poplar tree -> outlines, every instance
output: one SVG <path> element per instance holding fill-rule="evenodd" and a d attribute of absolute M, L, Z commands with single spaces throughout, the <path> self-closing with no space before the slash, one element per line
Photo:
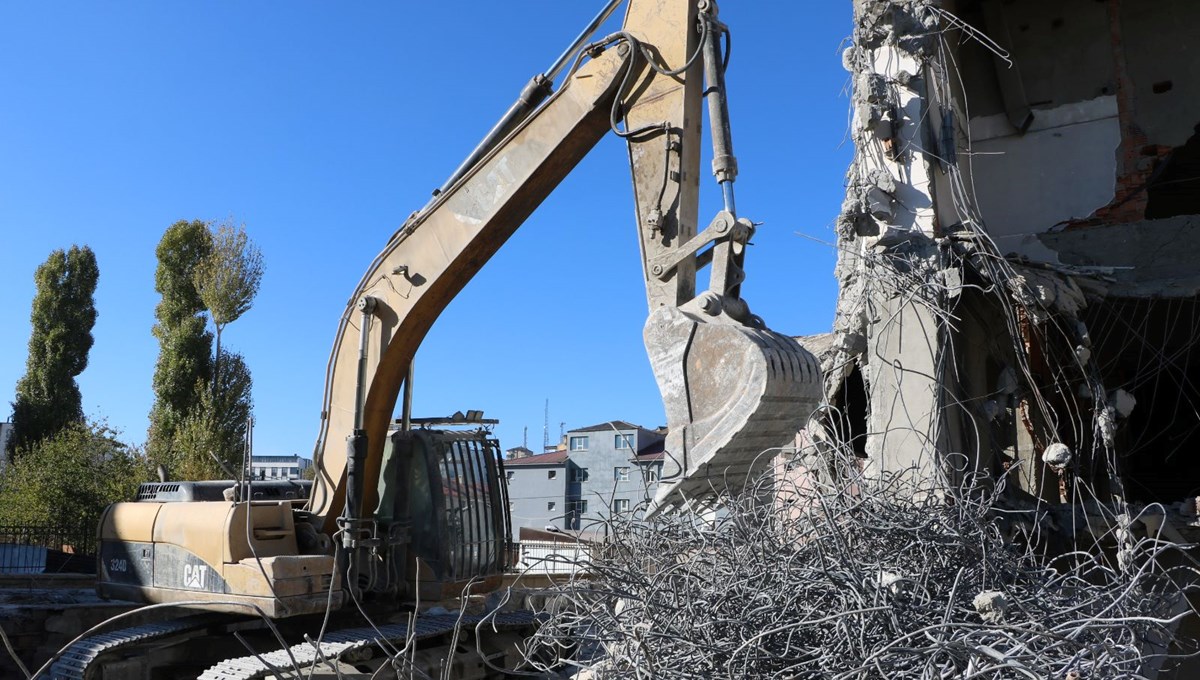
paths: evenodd
<path fill-rule="evenodd" d="M 155 398 L 150 417 L 151 422 L 147 442 L 147 454 L 158 462 L 173 464 L 178 462 L 172 452 L 172 443 L 181 424 L 196 409 L 198 402 L 198 386 L 207 384 L 212 376 L 212 334 L 207 331 L 203 305 L 193 279 L 195 268 L 212 251 L 212 236 L 207 224 L 201 221 L 178 221 L 166 230 L 156 249 L 158 263 L 155 276 L 155 289 L 162 296 L 155 310 L 156 322 L 152 331 L 161 345 L 153 379 Z"/>
<path fill-rule="evenodd" d="M 258 290 L 263 273 L 262 253 L 248 237 L 243 226 L 236 228 L 229 224 L 222 224 L 212 235 L 212 247 L 208 254 L 198 263 L 193 273 L 193 280 L 200 299 L 209 314 L 216 332 L 216 346 L 213 381 L 214 389 L 219 389 L 222 353 L 221 344 L 222 332 L 226 326 L 239 318 L 249 309 Z"/>
<path fill-rule="evenodd" d="M 75 378 L 87 367 L 89 352 L 93 344 L 92 332 L 97 316 L 94 299 L 99 273 L 94 253 L 88 246 L 73 246 L 67 251 L 55 250 L 35 272 L 36 292 L 32 305 L 30 335 L 26 374 L 17 382 L 12 421 L 13 429 L 9 443 L 10 449 L 17 453 L 55 434 L 66 426 L 83 421 L 81 394 Z"/>
<path fill-rule="evenodd" d="M 159 264 L 155 287 L 163 297 L 156 312 L 158 320 L 154 331 L 160 342 L 160 355 L 154 383 L 157 400 L 151 418 L 148 452 L 157 462 L 167 464 L 173 477 L 187 479 L 226 477 L 240 467 L 243 443 L 252 409 L 252 378 L 242 356 L 221 346 L 224 329 L 250 309 L 264 272 L 261 254 L 242 228 L 226 224 L 215 227 L 203 222 L 178 222 L 165 233 L 158 250 Z M 207 330 L 207 319 L 212 321 L 215 334 Z"/>

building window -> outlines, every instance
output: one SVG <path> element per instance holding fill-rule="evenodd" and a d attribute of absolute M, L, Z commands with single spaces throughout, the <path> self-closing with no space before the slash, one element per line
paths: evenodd
<path fill-rule="evenodd" d="M 627 481 L 629 480 L 629 467 L 614 467 L 614 480 L 618 482 Z"/>
<path fill-rule="evenodd" d="M 584 482 L 588 480 L 588 468 L 573 468 L 572 481 L 575 482 Z"/>
<path fill-rule="evenodd" d="M 585 451 L 588 447 L 588 436 L 571 436 L 569 439 L 569 447 L 571 451 Z"/>
<path fill-rule="evenodd" d="M 548 470 L 548 479 L 556 479 L 557 477 L 557 470 L 551 469 L 552 470 Z"/>
<path fill-rule="evenodd" d="M 554 501 L 551 501 L 547 502 L 547 510 L 550 511 L 554 511 L 556 508 L 556 502 Z"/>
<path fill-rule="evenodd" d="M 612 509 L 614 513 L 624 513 L 629 511 L 630 505 L 629 499 L 614 499 Z"/>
<path fill-rule="evenodd" d="M 619 450 L 624 449 L 631 449 L 632 447 L 633 435 L 617 434 L 614 437 L 614 448 Z"/>
<path fill-rule="evenodd" d="M 657 482 L 659 479 L 659 470 L 658 466 L 652 466 L 647 466 L 645 470 L 645 478 L 647 482 Z"/>

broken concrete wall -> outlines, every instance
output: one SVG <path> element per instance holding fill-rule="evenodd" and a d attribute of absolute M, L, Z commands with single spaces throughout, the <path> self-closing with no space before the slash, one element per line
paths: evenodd
<path fill-rule="evenodd" d="M 843 56 L 853 80 L 855 159 L 847 175 L 847 196 L 838 224 L 840 285 L 833 352 L 824 361 L 831 404 L 840 405 L 842 421 L 856 400 L 862 424 L 837 428 L 860 431 L 865 468 L 882 472 L 915 469 L 922 476 L 986 473 L 1037 501 L 1066 502 L 1086 483 L 1090 493 L 1124 495 L 1122 450 L 1129 450 L 1130 403 L 1145 403 L 1154 372 L 1190 381 L 1189 370 L 1171 372 L 1146 362 L 1115 361 L 1110 327 L 1100 340 L 1088 325 L 1115 315 L 1090 315 L 1089 307 L 1148 297 L 1192 297 L 1200 293 L 1200 127 L 1200 52 L 1187 27 L 1200 26 L 1200 3 L 1121 0 L 856 0 L 854 45 Z M 1153 338 L 1153 331 L 1134 328 L 1132 334 Z M 856 380 L 865 394 L 850 398 Z"/>
<path fill-rule="evenodd" d="M 865 451 L 868 471 L 901 470 L 926 465 L 932 443 L 942 438 L 938 408 L 941 324 L 937 300 L 931 300 L 920 283 L 938 270 L 942 255 L 935 241 L 938 231 L 933 186 L 934 160 L 924 151 L 930 143 L 927 126 L 926 58 L 936 43 L 928 35 L 940 22 L 929 3 L 860 4 L 854 45 L 845 51 L 844 63 L 855 77 L 853 131 L 857 154 L 847 176 L 848 193 L 838 225 L 841 242 L 838 269 L 843 288 L 835 323 L 837 351 L 825 367 L 831 393 L 839 393 L 842 384 L 854 371 L 874 396 L 867 412 Z"/>
<path fill-rule="evenodd" d="M 1055 249 L 1045 245 L 1041 235 L 1072 227 L 1134 222 L 1145 218 L 1156 184 L 1176 164 L 1200 119 L 1200 60 L 1195 57 L 1193 28 L 1200 24 L 1200 4 L 1186 1 L 1150 2 L 1131 0 L 1057 0 L 1052 2 L 948 0 L 945 7 L 995 41 L 995 50 L 978 39 L 950 43 L 951 54 L 963 77 L 953 83 L 958 102 L 959 144 L 967 149 L 965 178 L 1002 253 L 1014 253 L 1038 261 L 1058 263 Z M 1175 207 L 1157 210 L 1164 217 L 1181 213 Z M 1188 202 L 1175 196 L 1158 203 Z"/>
<path fill-rule="evenodd" d="M 963 149 L 964 180 L 985 218 L 988 231 L 1002 253 L 1016 252 L 1031 258 L 1054 262 L 1054 256 L 1037 241 L 1036 234 L 1071 220 L 1086 217 L 1112 200 L 1120 131 L 1106 8 L 1093 0 L 1060 0 L 1056 2 L 960 2 L 947 2 L 947 9 L 986 35 L 986 39 L 949 42 L 950 58 L 961 69 L 962 79 L 951 79 L 955 102 L 958 143 Z"/>

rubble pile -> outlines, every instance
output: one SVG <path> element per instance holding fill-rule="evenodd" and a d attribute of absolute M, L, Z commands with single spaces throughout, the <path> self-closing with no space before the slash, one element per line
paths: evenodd
<path fill-rule="evenodd" d="M 575 652 L 574 661 L 595 678 L 793 677 L 798 678 L 1118 678 L 1139 677 L 1163 661 L 1180 611 L 1180 594 L 1156 559 L 1161 544 L 1149 538 L 1134 546 L 1139 559 L 1107 562 L 1097 551 L 1059 555 L 1051 562 L 1027 541 L 1016 541 L 993 503 L 999 492 L 964 486 L 948 489 L 913 489 L 904 474 L 868 480 L 853 464 L 837 466 L 843 474 L 818 476 L 799 467 L 782 489 L 776 479 L 737 498 L 724 498 L 727 509 L 712 516 L 684 513 L 655 518 L 615 517 L 606 522 L 609 540 L 580 566 L 581 575 L 562 586 L 530 654 Z"/>

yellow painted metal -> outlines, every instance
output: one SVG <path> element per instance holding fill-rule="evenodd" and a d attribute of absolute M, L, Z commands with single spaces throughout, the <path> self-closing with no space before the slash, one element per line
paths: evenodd
<path fill-rule="evenodd" d="M 102 517 L 99 530 L 101 540 L 114 540 L 132 542 L 152 542 L 156 517 L 163 504 L 157 503 L 119 503 L 109 506 Z"/>
<path fill-rule="evenodd" d="M 206 601 L 196 608 L 245 614 L 247 610 L 232 603 L 254 604 L 274 618 L 324 611 L 332 584 L 335 606 L 341 603 L 340 583 L 332 555 L 298 555 L 291 502 L 236 503 L 217 500 L 213 502 L 120 503 L 110 506 L 101 521 L 100 541 L 153 544 L 156 560 L 163 559 L 163 552 L 178 548 L 176 555 L 188 554 L 204 564 L 224 583 L 225 592 L 214 592 L 174 582 L 152 582 L 135 585 L 101 581 L 98 588 L 104 596 L 153 602 Z"/>
<path fill-rule="evenodd" d="M 355 289 L 343 314 L 328 374 L 323 418 L 316 458 L 319 471 L 309 508 L 324 519 L 324 530 L 332 534 L 345 497 L 346 439 L 353 431 L 355 395 L 361 318 L 355 303 L 365 295 L 378 300 L 369 327 L 367 384 L 363 418 L 368 441 L 365 480 L 378 479 L 384 441 L 408 366 L 424 336 L 443 309 L 548 194 L 609 129 L 610 104 L 626 59 L 612 49 L 582 66 L 547 103 L 438 200 L 415 217 L 393 236 Z M 376 507 L 376 485 L 369 480 L 361 507 Z"/>
<path fill-rule="evenodd" d="M 626 99 L 626 130 L 657 129 L 627 138 L 645 283 L 649 308 L 681 305 L 694 297 L 696 265 L 692 257 L 684 260 L 665 283 L 649 272 L 650 262 L 682 246 L 697 233 L 703 85 L 702 60 L 697 58 L 684 73 L 669 77 L 643 63 Z M 683 68 L 700 48 L 697 26 L 697 3 L 674 0 L 631 0 L 623 29 L 647 47 L 657 66 L 666 72 Z"/>

